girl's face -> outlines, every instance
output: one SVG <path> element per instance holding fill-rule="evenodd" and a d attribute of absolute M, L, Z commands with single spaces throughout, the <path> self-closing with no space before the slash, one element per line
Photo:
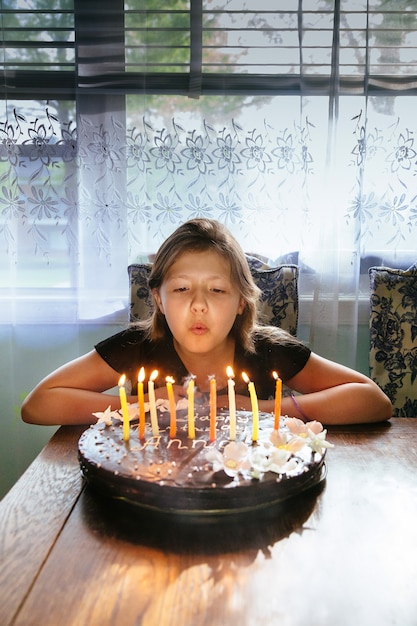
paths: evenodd
<path fill-rule="evenodd" d="M 206 354 L 224 348 L 230 331 L 237 315 L 243 312 L 245 304 L 236 287 L 231 283 L 230 263 L 215 251 L 196 252 L 183 252 L 169 269 L 160 288 L 153 291 L 158 307 L 164 315 L 178 348 L 184 352 Z"/>

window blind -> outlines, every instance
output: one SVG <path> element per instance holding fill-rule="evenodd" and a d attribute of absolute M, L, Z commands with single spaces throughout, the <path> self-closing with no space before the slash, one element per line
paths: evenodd
<path fill-rule="evenodd" d="M 0 12 L 0 24 L 2 36 L 2 49 L 0 55 L 1 84 L 0 88 L 2 95 L 10 93 L 14 96 L 32 98 L 34 93 L 47 97 L 53 92 L 58 95 L 74 93 L 74 77 L 76 69 L 75 49 L 74 13 L 72 0 L 37 1 L 33 0 L 2 0 Z"/>
<path fill-rule="evenodd" d="M 368 92 L 412 93 L 417 85 L 417 0 L 402 4 L 395 0 L 228 0 L 60 0 L 22 0 L 15 9 L 13 0 L 4 0 L 0 12 L 3 43 L 1 91 L 32 97 L 34 90 L 41 95 L 74 94 L 77 89 L 87 92 L 205 94 L 226 93 L 292 94 L 302 92 L 321 95 L 337 88 L 338 93 L 353 94 Z"/>

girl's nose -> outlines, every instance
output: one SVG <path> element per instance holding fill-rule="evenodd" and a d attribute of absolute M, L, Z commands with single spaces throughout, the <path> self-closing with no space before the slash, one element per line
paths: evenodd
<path fill-rule="evenodd" d="M 200 292 L 195 293 L 195 294 L 192 299 L 191 306 L 193 311 L 197 312 L 202 311 L 206 311 L 207 309 L 207 302 L 205 296 Z"/>

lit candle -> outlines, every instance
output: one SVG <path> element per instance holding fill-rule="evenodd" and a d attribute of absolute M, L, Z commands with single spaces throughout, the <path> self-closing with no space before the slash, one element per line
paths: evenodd
<path fill-rule="evenodd" d="M 273 371 L 272 375 L 276 381 L 275 398 L 275 404 L 274 413 L 275 417 L 274 422 L 274 429 L 278 431 L 280 423 L 281 408 L 282 386 L 282 381 L 277 373 L 278 372 Z"/>
<path fill-rule="evenodd" d="M 159 436 L 159 431 L 157 417 L 156 402 L 155 397 L 154 382 L 158 375 L 158 370 L 154 370 L 151 374 L 148 383 L 148 395 L 152 433 L 154 437 Z"/>
<path fill-rule="evenodd" d="M 225 369 L 228 377 L 228 392 L 229 410 L 230 440 L 235 440 L 236 436 L 236 405 L 235 392 L 234 373 L 232 368 L 233 367 L 229 366 Z"/>
<path fill-rule="evenodd" d="M 174 393 L 172 384 L 176 382 L 172 377 L 168 376 L 166 378 L 166 385 L 169 403 L 170 409 L 170 437 L 173 438 L 176 436 L 176 406 Z"/>
<path fill-rule="evenodd" d="M 252 441 L 258 441 L 259 421 L 258 403 L 254 384 L 252 381 L 251 382 L 245 372 L 242 372 L 242 376 L 243 380 L 247 383 L 251 401 L 253 420 Z"/>
<path fill-rule="evenodd" d="M 194 376 L 191 375 L 189 380 L 187 389 L 188 403 L 188 435 L 190 439 L 195 439 L 195 427 L 194 404 L 194 395 L 195 387 Z"/>
<path fill-rule="evenodd" d="M 119 394 L 121 406 L 123 422 L 123 437 L 124 441 L 128 441 L 130 436 L 130 423 L 128 409 L 125 386 L 126 377 L 124 373 L 120 378 L 118 383 L 119 389 Z"/>
<path fill-rule="evenodd" d="M 139 438 L 143 439 L 145 435 L 145 417 L 144 394 L 144 387 L 143 382 L 145 378 L 145 372 L 142 366 L 138 375 L 138 397 L 139 419 Z"/>
<path fill-rule="evenodd" d="M 216 384 L 216 380 L 214 376 L 211 376 L 210 379 L 210 441 L 215 441 L 216 437 L 216 425 L 217 403 Z"/>

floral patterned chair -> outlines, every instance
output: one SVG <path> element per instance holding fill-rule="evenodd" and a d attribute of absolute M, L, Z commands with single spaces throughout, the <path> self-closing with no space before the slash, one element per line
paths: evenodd
<path fill-rule="evenodd" d="M 406 270 L 394 269 L 383 267 L 373 267 L 369 268 L 370 286 L 370 375 L 391 399 L 394 407 L 393 416 L 417 417 L 417 263 Z"/>
<path fill-rule="evenodd" d="M 257 258 L 247 255 L 247 259 L 255 282 L 262 292 L 259 308 L 259 314 L 262 322 L 280 327 L 295 335 L 297 331 L 298 317 L 298 266 L 291 264 L 285 264 L 274 267 L 270 267 Z M 148 278 L 152 267 L 150 263 L 130 264 L 128 270 L 130 293 L 130 311 L 129 318 L 131 322 L 148 317 L 151 313 L 152 307 L 152 300 L 148 286 Z"/>

